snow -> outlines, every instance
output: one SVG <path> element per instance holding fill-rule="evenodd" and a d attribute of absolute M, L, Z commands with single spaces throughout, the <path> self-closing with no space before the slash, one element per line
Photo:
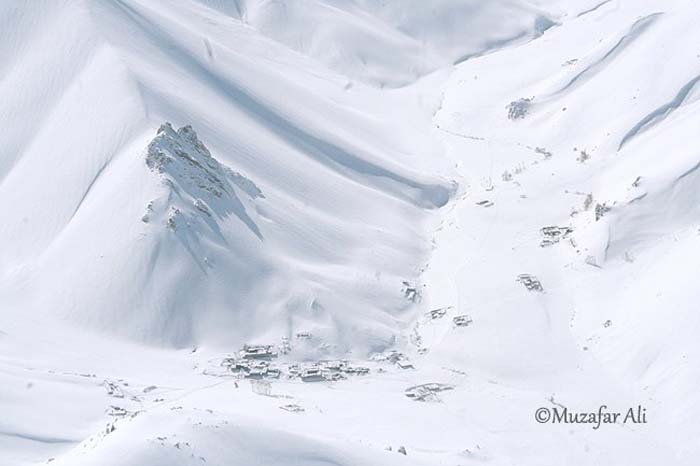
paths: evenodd
<path fill-rule="evenodd" d="M 497 465 L 696 464 L 700 383 L 696 278 L 700 261 L 698 85 L 700 7 L 693 1 L 506 0 L 368 1 L 82 0 L 0 4 L 0 213 L 0 464 L 9 466 L 176 465 Z M 592 413 L 605 404 L 614 412 L 644 406 L 648 424 L 539 424 L 533 416 L 540 406 Z M 221 364 L 248 344 L 272 345 L 274 370 L 250 380 Z M 300 378 L 298 368 L 320 368 L 325 376 Z M 367 367 L 368 373 L 330 370 L 335 367 Z"/>

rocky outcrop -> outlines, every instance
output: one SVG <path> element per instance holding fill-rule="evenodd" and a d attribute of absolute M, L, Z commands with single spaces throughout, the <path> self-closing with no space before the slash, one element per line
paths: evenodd
<path fill-rule="evenodd" d="M 142 220 L 147 223 L 157 217 L 162 217 L 166 226 L 174 231 L 184 227 L 190 227 L 199 222 L 203 222 L 218 233 L 219 221 L 234 213 L 258 238 L 262 239 L 262 234 L 252 218 L 247 214 L 245 206 L 238 194 L 239 191 L 250 200 L 264 197 L 261 190 L 249 179 L 216 160 L 207 148 L 199 139 L 191 126 L 183 126 L 176 131 L 169 123 L 164 123 L 159 129 L 155 138 L 149 143 L 146 154 L 146 164 L 151 171 L 162 179 L 163 184 L 169 189 L 166 197 L 149 202 Z"/>

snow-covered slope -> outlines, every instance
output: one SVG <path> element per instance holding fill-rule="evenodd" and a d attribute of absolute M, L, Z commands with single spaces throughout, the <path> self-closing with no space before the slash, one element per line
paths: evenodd
<path fill-rule="evenodd" d="M 237 8 L 228 12 L 263 34 L 276 40 L 303 54 L 314 58 L 349 77 L 377 86 L 397 87 L 411 83 L 418 78 L 447 65 L 486 53 L 509 44 L 521 43 L 536 37 L 556 23 L 546 12 L 529 2 L 518 0 L 435 0 L 428 2 L 417 0 L 398 2 L 315 0 L 292 2 L 257 0 L 236 2 Z M 226 4 L 209 0 L 202 3 L 220 7 Z"/>
<path fill-rule="evenodd" d="M 699 36 L 692 25 L 700 16 L 694 2 L 608 2 L 587 14 L 578 14 L 537 41 L 464 64 L 453 73 L 435 123 L 463 176 L 458 179 L 465 192 L 451 207 L 437 234 L 437 248 L 427 272 L 431 306 L 454 306 L 454 314 L 469 314 L 473 322 L 468 333 L 451 331 L 445 322 L 425 329 L 433 345 L 427 359 L 443 365 L 447 359 L 452 365 L 510 386 L 506 406 L 527 405 L 530 415 L 513 419 L 513 429 L 532 432 L 532 451 L 550 448 L 551 443 L 532 422 L 534 403 L 525 401 L 534 390 L 578 412 L 604 405 L 621 407 L 643 404 L 649 412 L 648 426 L 624 426 L 639 437 L 630 440 L 606 430 L 589 439 L 576 436 L 563 442 L 571 464 L 693 464 L 696 451 L 690 438 L 697 433 L 698 400 L 690 388 L 700 382 L 697 366 L 697 292 L 691 283 L 697 272 L 699 218 L 697 210 L 698 118 L 696 79 L 700 64 Z M 529 273 L 540 281 L 543 292 L 529 292 L 516 278 Z M 568 229 L 554 245 L 542 229 L 551 225 Z M 489 418 L 492 430 L 502 424 Z"/>
<path fill-rule="evenodd" d="M 0 4 L 0 213 L 0 465 L 353 465 L 695 465 L 700 383 L 696 278 L 700 256 L 699 164 L 700 8 L 693 0 L 461 0 L 419 1 L 121 0 L 49 0 Z M 604 405 L 617 412 L 642 406 L 649 422 L 606 425 L 537 423 L 534 416 L 539 407 L 592 413 Z M 242 349 L 249 342 L 272 345 Z"/>
<path fill-rule="evenodd" d="M 438 167 L 428 172 L 413 160 L 438 151 L 428 145 L 426 131 L 409 134 L 407 123 L 389 117 L 394 108 L 418 108 L 418 101 L 393 95 L 391 108 L 380 108 L 373 89 L 346 90 L 340 76 L 322 72 L 315 64 L 198 5 L 145 2 L 69 2 L 54 13 L 48 8 L 26 7 L 17 14 L 28 23 L 46 22 L 41 31 L 71 27 L 50 45 L 51 34 L 37 33 L 9 16 L 5 34 L 29 56 L 6 68 L 3 83 L 9 132 L 3 155 L 0 209 L 19 219 L 1 226 L 3 293 L 16 312 L 55 316 L 141 341 L 179 345 L 222 339 L 230 344 L 268 333 L 277 337 L 313 329 L 344 349 L 390 343 L 395 320 L 408 305 L 401 295 L 402 280 L 414 280 L 428 246 L 420 231 L 429 211 L 445 204 L 454 188 Z M 157 168 L 146 148 L 157 144 L 156 130 L 163 122 L 193 126 L 205 148 L 199 152 L 186 140 L 180 156 L 171 154 L 172 164 Z M 207 164 L 207 149 L 218 162 L 212 172 L 192 164 Z M 228 181 L 208 179 L 232 170 L 238 174 Z M 50 73 L 41 70 L 50 60 L 61 61 Z M 199 201 L 213 211 L 213 219 L 196 207 Z M 234 177 L 244 180 L 258 195 L 247 191 Z M 141 222 L 151 208 L 156 209 L 151 222 Z M 171 219 L 179 228 L 166 228 Z"/>

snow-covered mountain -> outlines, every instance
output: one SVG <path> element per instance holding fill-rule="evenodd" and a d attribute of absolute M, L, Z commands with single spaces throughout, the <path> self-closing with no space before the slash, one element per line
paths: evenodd
<path fill-rule="evenodd" d="M 0 464 L 9 466 L 264 465 L 696 465 L 700 412 L 697 277 L 700 260 L 700 29 L 700 5 L 691 0 L 437 0 L 433 1 L 319 0 L 37 0 L 0 3 L 0 214 Z M 613 412 L 644 408 L 646 423 L 538 423 L 537 409 L 595 412 L 604 404 Z"/>
<path fill-rule="evenodd" d="M 416 115 L 419 102 L 394 95 L 390 106 L 378 101 L 381 92 L 371 87 L 346 91 L 347 79 L 328 72 L 310 60 L 251 31 L 248 26 L 196 3 L 74 2 L 6 7 L 4 32 L 17 47 L 3 80 L 3 120 L 12 122 L 3 150 L 1 210 L 18 216 L 18 221 L 6 222 L 1 229 L 3 291 L 15 312 L 54 317 L 142 342 L 181 347 L 218 339 L 230 345 L 260 335 L 279 337 L 311 329 L 347 350 L 358 345 L 386 346 L 407 304 L 401 296 L 402 280 L 414 281 L 429 249 L 423 232 L 429 211 L 446 204 L 455 187 L 444 172 L 429 170 L 411 160 L 439 152 L 429 144 L 429 127 L 406 138 L 410 125 L 391 116 L 397 108 Z M 173 163 L 154 170 L 152 147 L 161 144 L 155 130 L 166 122 L 192 126 L 200 137 L 195 142 L 164 136 L 184 154 L 170 154 Z M 228 180 L 210 180 L 230 170 L 240 174 Z M 261 194 L 252 196 L 235 177 L 239 177 Z M 211 219 L 197 208 L 198 201 L 213 211 Z M 153 222 L 140 222 L 152 203 Z M 203 169 L 209 160 L 208 151 L 221 166 Z M 167 216 L 183 228 L 166 228 Z M 71 33 L 52 33 L 67 28 Z"/>

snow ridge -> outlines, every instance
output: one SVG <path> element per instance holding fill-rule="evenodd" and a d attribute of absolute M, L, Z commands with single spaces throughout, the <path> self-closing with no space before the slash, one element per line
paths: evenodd
<path fill-rule="evenodd" d="M 642 132 L 658 124 L 684 103 L 691 92 L 700 80 L 700 75 L 697 75 L 685 84 L 677 93 L 672 100 L 662 105 L 648 114 L 631 129 L 625 134 L 620 143 L 618 149 L 619 150 L 632 139 Z"/>

